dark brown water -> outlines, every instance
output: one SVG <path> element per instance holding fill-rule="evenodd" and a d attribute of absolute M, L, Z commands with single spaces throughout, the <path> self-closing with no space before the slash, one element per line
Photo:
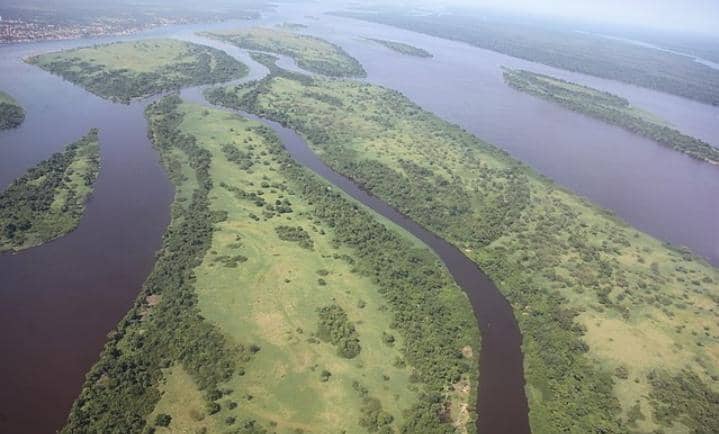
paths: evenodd
<path fill-rule="evenodd" d="M 103 168 L 80 228 L 64 238 L 17 255 L 0 255 L 0 433 L 51 433 L 61 426 L 89 368 L 101 350 L 106 334 L 126 312 L 150 269 L 168 218 L 172 189 L 145 135 L 144 103 L 123 106 L 103 101 L 49 74 L 19 61 L 25 55 L 125 38 L 0 46 L 0 88 L 14 95 L 27 110 L 27 122 L 17 130 L 0 132 L 0 189 L 5 187 L 25 170 L 95 127 L 101 128 Z M 629 223 L 664 240 L 686 245 L 719 265 L 719 179 L 717 169 L 620 130 L 511 89 L 503 85 L 499 65 L 521 67 L 555 75 L 623 95 L 636 104 L 660 114 L 683 131 L 719 145 L 719 108 L 619 83 L 560 71 L 457 43 L 378 25 L 321 15 L 320 7 L 288 4 L 260 22 L 269 25 L 289 20 L 310 25 L 308 32 L 334 40 L 364 64 L 370 81 L 400 90 L 422 106 L 500 146 L 563 185 L 612 210 Z M 480 325 L 487 335 L 482 350 L 481 416 L 482 432 L 501 433 L 525 428 L 526 402 L 516 394 L 522 383 L 521 366 L 515 363 L 521 341 L 507 306 L 487 279 L 460 252 L 408 221 L 405 227 L 435 250 L 444 259 L 455 278 L 468 292 L 477 313 L 485 306 L 497 307 L 480 315 Z M 407 42 L 435 53 L 435 59 L 418 59 L 397 54 L 358 37 L 370 36 Z M 235 27 L 254 23 L 230 23 L 208 26 L 175 26 L 144 33 L 136 37 L 165 36 L 193 39 L 192 32 L 213 27 Z M 265 72 L 238 49 L 231 52 L 251 65 L 254 78 Z M 392 219 L 392 209 L 375 208 L 369 196 L 366 204 Z M 491 394 L 506 387 L 511 393 Z M 320 20 L 305 19 L 305 15 L 319 16 Z"/>
<path fill-rule="evenodd" d="M 77 230 L 53 242 L 14 255 L 6 254 L 0 257 L 0 433 L 52 433 L 61 426 L 89 368 L 95 361 L 109 331 L 127 311 L 152 266 L 154 253 L 159 246 L 162 232 L 168 221 L 169 205 L 173 191 L 147 138 L 142 103 L 125 106 L 105 102 L 53 76 L 15 60 L 2 63 L 2 75 L 13 79 L 10 89 L 26 107 L 27 119 L 21 128 L 0 136 L 0 184 L 3 188 L 28 167 L 79 138 L 92 126 L 100 129 L 101 155 L 102 166 L 94 194 Z"/>

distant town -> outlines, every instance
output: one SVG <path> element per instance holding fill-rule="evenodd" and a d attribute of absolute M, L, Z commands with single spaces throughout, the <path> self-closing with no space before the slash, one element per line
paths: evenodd
<path fill-rule="evenodd" d="M 0 9 L 0 43 L 16 43 L 43 40 L 63 40 L 102 36 L 114 36 L 131 34 L 155 27 L 171 25 L 221 21 L 231 19 L 246 19 L 255 17 L 259 14 L 254 8 L 207 12 L 194 10 L 155 10 L 151 11 L 137 10 L 130 13 L 113 13 L 114 11 L 104 10 L 91 14 L 75 14 L 69 10 L 54 10 L 39 12 L 33 10 L 16 8 Z"/>

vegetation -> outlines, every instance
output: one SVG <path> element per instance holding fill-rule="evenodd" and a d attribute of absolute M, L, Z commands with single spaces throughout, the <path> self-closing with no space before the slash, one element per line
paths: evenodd
<path fill-rule="evenodd" d="M 278 237 L 282 240 L 287 241 L 291 241 L 296 242 L 302 247 L 311 251 L 313 247 L 313 242 L 309 234 L 300 226 L 295 227 L 287 226 L 281 226 L 275 227 Z"/>
<path fill-rule="evenodd" d="M 677 150 L 698 159 L 710 162 L 714 164 L 719 164 L 719 150 L 700 140 L 683 134 L 637 108 L 631 106 L 627 100 L 618 96 L 556 78 L 523 70 L 516 70 L 504 69 L 504 79 L 511 86 L 517 89 L 558 103 L 572 110 L 606 121 L 653 140 L 663 145 Z"/>
<path fill-rule="evenodd" d="M 298 66 L 308 71 L 334 77 L 362 77 L 366 74 L 360 63 L 349 55 L 340 47 L 318 38 L 280 30 L 256 27 L 254 28 L 212 33 L 203 33 L 203 35 L 231 43 L 237 46 L 251 50 L 266 51 L 289 56 L 295 60 Z"/>
<path fill-rule="evenodd" d="M 282 29 L 291 30 L 302 30 L 308 28 L 308 26 L 300 23 L 286 22 L 284 22 L 276 26 Z"/>
<path fill-rule="evenodd" d="M 301 133 L 327 164 L 460 248 L 486 271 L 511 302 L 524 337 L 523 348 L 531 424 L 534 433 L 615 433 L 686 432 L 706 424 L 707 418 L 719 419 L 713 395 L 702 392 L 663 394 L 659 383 L 650 379 L 649 372 L 666 371 L 678 391 L 701 385 L 700 392 L 719 388 L 719 271 L 686 250 L 669 246 L 627 226 L 609 213 L 555 185 L 496 148 L 422 110 L 395 91 L 363 83 L 320 79 L 297 79 L 282 73 L 253 84 L 216 89 L 207 95 L 217 103 L 240 108 L 277 120 Z M 406 432 L 424 432 L 420 423 Z M 435 377 L 443 374 L 429 370 Z M 408 332 L 419 328 L 412 324 Z"/>
<path fill-rule="evenodd" d="M 8 250 L 17 251 L 40 245 L 73 231 L 79 224 L 85 208 L 85 204 L 92 192 L 100 167 L 99 143 L 97 130 L 91 130 L 86 136 L 32 168 L 24 175 L 13 182 L 0 196 L 0 252 Z"/>
<path fill-rule="evenodd" d="M 228 340 L 219 330 L 200 315 L 195 287 L 196 276 L 194 270 L 202 261 L 211 244 L 214 223 L 209 205 L 209 194 L 214 185 L 209 174 L 211 155 L 197 144 L 194 137 L 181 133 L 177 128 L 182 119 L 175 111 L 180 99 L 172 96 L 150 106 L 147 113 L 151 121 L 151 137 L 173 182 L 178 186 L 185 185 L 186 192 L 180 192 L 172 208 L 172 219 L 166 233 L 154 267 L 133 307 L 110 334 L 98 361 L 89 372 L 79 397 L 74 404 L 63 432 L 111 432 L 138 433 L 151 422 L 146 419 L 160 399 L 160 387 L 164 371 L 186 373 L 189 378 L 181 383 L 197 385 L 192 396 L 203 395 L 204 411 L 216 414 L 219 401 L 227 392 L 219 390 L 219 385 L 241 370 L 254 354 L 240 343 Z M 182 419 L 176 414 L 171 415 L 174 430 Z M 204 413 L 197 413 L 199 418 L 204 418 Z M 170 384 L 178 381 L 170 378 Z"/>
<path fill-rule="evenodd" d="M 96 95 L 116 101 L 128 103 L 134 98 L 140 98 L 188 86 L 224 82 L 244 76 L 248 71 L 246 67 L 224 52 L 216 49 L 187 42 L 169 39 L 150 39 L 132 42 L 122 42 L 39 55 L 29 58 L 29 62 L 83 87 Z"/>
<path fill-rule="evenodd" d="M 344 12 L 337 15 L 390 25 L 439 37 L 466 42 L 482 48 L 568 70 L 620 81 L 693 99 L 710 104 L 719 105 L 719 71 L 701 63 L 696 62 L 690 57 L 645 47 L 592 34 L 576 32 L 574 28 L 560 28 L 554 22 L 542 25 L 506 19 L 453 14 L 426 14 L 350 12 Z"/>
<path fill-rule="evenodd" d="M 411 45 L 399 42 L 379 39 L 368 38 L 368 40 L 375 42 L 388 48 L 401 54 L 413 56 L 417 57 L 428 58 L 433 57 L 433 55 L 427 51 L 423 49 L 415 47 Z"/>
<path fill-rule="evenodd" d="M 437 258 L 308 171 L 294 163 L 270 129 L 227 113 L 181 103 L 178 97 L 167 97 L 148 108 L 152 136 L 177 191 L 171 221 L 154 269 L 132 311 L 112 333 L 98 364 L 91 370 L 80 398 L 75 404 L 64 432 L 138 432 L 149 426 L 159 432 L 257 432 L 318 432 L 330 426 L 339 431 L 364 432 L 381 425 L 384 433 L 423 424 L 429 432 L 447 432 L 451 426 L 439 414 L 450 403 L 472 407 L 471 395 L 457 393 L 451 385 L 465 380 L 476 393 L 477 358 L 461 356 L 460 349 L 478 345 L 478 330 L 467 299 Z M 313 248 L 309 251 L 296 242 L 274 241 L 280 232 L 303 240 L 310 233 Z M 170 417 L 169 429 L 154 424 L 162 414 Z M 394 346 L 388 348 L 383 336 L 388 329 L 395 336 Z M 243 256 L 234 268 L 225 266 L 226 259 Z M 472 429 L 473 417 L 456 422 Z M 292 212 L 277 212 L 280 205 L 287 205 Z"/>
<path fill-rule="evenodd" d="M 11 96 L 4 92 L 0 91 L 0 130 L 15 128 L 21 125 L 25 118 L 25 113 L 23 109 Z"/>
<path fill-rule="evenodd" d="M 321 307 L 318 311 L 319 318 L 317 336 L 324 341 L 330 342 L 337 347 L 340 356 L 351 359 L 355 357 L 360 353 L 361 349 L 359 338 L 354 325 L 348 320 L 346 312 L 337 303 Z"/>

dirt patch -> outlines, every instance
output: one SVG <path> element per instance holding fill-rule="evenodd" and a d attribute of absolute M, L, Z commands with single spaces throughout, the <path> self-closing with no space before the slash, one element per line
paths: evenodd
<path fill-rule="evenodd" d="M 158 294 L 153 294 L 148 296 L 147 296 L 145 300 L 147 305 L 151 307 L 156 306 L 161 300 L 162 296 Z"/>
<path fill-rule="evenodd" d="M 461 351 L 463 355 L 466 359 L 472 359 L 473 355 L 473 350 L 471 346 L 467 345 L 461 349 Z"/>

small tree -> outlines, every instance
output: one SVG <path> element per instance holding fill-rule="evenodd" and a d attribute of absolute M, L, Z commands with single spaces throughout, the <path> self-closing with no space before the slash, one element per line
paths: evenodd
<path fill-rule="evenodd" d="M 155 425 L 157 426 L 168 427 L 171 422 L 172 419 L 170 415 L 162 413 L 161 413 L 156 416 L 155 421 Z"/>

